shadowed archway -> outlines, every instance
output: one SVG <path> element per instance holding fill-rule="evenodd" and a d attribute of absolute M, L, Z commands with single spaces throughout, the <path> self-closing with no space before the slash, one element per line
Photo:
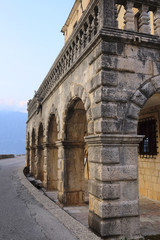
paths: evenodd
<path fill-rule="evenodd" d="M 72 102 L 68 111 L 66 119 L 65 136 L 66 136 L 65 141 L 65 162 L 66 160 L 65 169 L 66 173 L 65 174 L 65 183 L 66 201 L 66 205 L 82 205 L 85 201 L 85 192 L 87 192 L 88 187 L 89 169 L 87 155 L 87 147 L 84 141 L 84 138 L 87 134 L 87 125 L 86 112 L 84 108 L 84 103 L 78 98 Z"/>
<path fill-rule="evenodd" d="M 58 175 L 57 177 L 58 170 L 57 168 L 58 166 L 58 150 L 56 144 L 58 131 L 57 133 L 57 126 L 56 119 L 54 114 L 53 113 L 50 117 L 49 121 L 48 130 L 48 150 L 47 167 L 47 189 L 50 190 L 57 190 Z"/>

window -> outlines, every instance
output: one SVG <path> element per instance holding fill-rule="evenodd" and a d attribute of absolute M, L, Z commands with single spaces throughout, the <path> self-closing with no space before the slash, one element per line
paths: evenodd
<path fill-rule="evenodd" d="M 156 121 L 153 117 L 149 118 L 141 119 L 138 124 L 138 135 L 145 135 L 142 142 L 139 145 L 139 155 L 142 157 L 147 157 L 145 158 L 151 157 L 155 157 L 153 156 L 157 155 L 157 149 L 156 132 Z"/>

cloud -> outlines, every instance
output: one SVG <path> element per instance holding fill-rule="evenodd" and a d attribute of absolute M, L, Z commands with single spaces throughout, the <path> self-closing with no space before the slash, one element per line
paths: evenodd
<path fill-rule="evenodd" d="M 0 99 L 0 105 L 4 104 L 4 100 L 2 99 Z"/>
<path fill-rule="evenodd" d="M 7 105 L 12 106 L 14 106 L 15 102 L 14 99 L 10 99 L 9 98 L 8 103 Z"/>
<path fill-rule="evenodd" d="M 27 100 L 23 100 L 17 101 L 14 99 L 0 99 L 0 110 L 14 111 L 27 112 Z"/>
<path fill-rule="evenodd" d="M 22 107 L 27 106 L 27 102 L 29 101 L 24 100 L 19 102 L 19 106 Z"/>

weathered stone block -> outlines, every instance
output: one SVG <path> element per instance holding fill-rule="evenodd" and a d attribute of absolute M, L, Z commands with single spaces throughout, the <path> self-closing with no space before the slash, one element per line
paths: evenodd
<path fill-rule="evenodd" d="M 138 176 L 138 173 L 137 166 L 133 165 L 123 166 L 113 166 L 99 165 L 96 169 L 95 173 L 96 177 L 97 180 L 106 181 L 121 181 L 132 180 L 136 180 Z"/>
<path fill-rule="evenodd" d="M 112 184 L 102 183 L 92 180 L 88 182 L 88 189 L 89 193 L 100 199 L 107 200 L 116 199 L 120 198 L 120 184 Z"/>
<path fill-rule="evenodd" d="M 94 133 L 94 121 L 89 121 L 88 126 L 88 135 L 90 135 Z"/>
<path fill-rule="evenodd" d="M 96 120 L 94 126 L 94 132 L 97 133 L 120 133 L 122 129 L 123 120 L 119 119 L 120 120 L 103 120 L 99 119 L 101 120 Z"/>
<path fill-rule="evenodd" d="M 61 171 L 63 166 L 62 163 L 63 160 L 62 159 L 58 159 L 58 169 L 61 169 Z"/>
<path fill-rule="evenodd" d="M 160 62 L 153 62 L 153 68 L 154 76 L 160 75 Z"/>
<path fill-rule="evenodd" d="M 60 170 L 58 170 L 58 178 L 59 180 L 63 180 L 63 172 Z"/>
<path fill-rule="evenodd" d="M 128 118 L 137 119 L 139 118 L 140 107 L 139 107 L 136 105 L 132 103 L 129 107 L 127 115 Z"/>
<path fill-rule="evenodd" d="M 119 153 L 119 147 L 113 146 L 97 145 L 99 146 L 89 147 L 88 151 L 89 161 L 97 163 L 100 163 L 113 164 L 117 163 L 116 164 L 120 162 Z"/>
<path fill-rule="evenodd" d="M 151 97 L 155 92 L 156 91 L 154 86 L 152 82 L 150 82 L 146 83 L 141 89 L 142 91 L 146 96 L 147 98 Z"/>
<path fill-rule="evenodd" d="M 89 226 L 101 235 L 102 237 L 107 236 L 120 235 L 121 233 L 121 223 L 119 219 L 105 220 L 101 220 L 97 215 L 92 212 L 89 212 L 88 220 L 89 222 Z"/>
<path fill-rule="evenodd" d="M 122 89 L 112 88 L 103 87 L 101 90 L 102 98 L 103 101 L 112 102 L 127 102 L 128 96 L 128 91 L 126 89 Z"/>
<path fill-rule="evenodd" d="M 104 86 L 114 87 L 117 86 L 118 82 L 117 72 L 110 71 L 106 71 L 102 70 L 103 71 L 98 72 L 91 80 L 88 84 L 89 93 L 93 92 L 94 90 L 103 85 Z"/>
<path fill-rule="evenodd" d="M 121 199 L 122 201 L 137 200 L 138 202 L 138 181 L 126 181 L 128 182 L 122 181 L 124 182 L 120 182 L 121 195 Z"/>
<path fill-rule="evenodd" d="M 117 55 L 117 43 L 109 42 L 102 42 L 102 53 L 106 54 Z"/>
<path fill-rule="evenodd" d="M 134 95 L 131 100 L 136 104 L 141 107 L 144 105 L 147 100 L 147 98 L 143 95 L 145 94 L 142 94 L 138 89 Z"/>
<path fill-rule="evenodd" d="M 95 163 L 89 162 L 89 175 L 90 179 L 95 179 L 95 170 L 97 167 L 97 165 Z"/>
<path fill-rule="evenodd" d="M 135 165 L 137 166 L 138 150 L 138 143 L 136 147 L 136 145 L 132 146 L 120 146 L 120 163 L 123 165 Z"/>
<path fill-rule="evenodd" d="M 101 86 L 102 82 L 101 76 L 101 72 L 97 73 L 89 82 L 88 85 L 89 93 L 93 92 L 94 90 Z"/>
<path fill-rule="evenodd" d="M 103 219 L 107 219 L 117 217 L 127 217 L 138 216 L 139 214 L 139 204 L 137 200 L 131 201 L 122 201 L 116 200 L 112 201 L 110 200 L 104 201 L 100 201 L 96 198 L 94 198 L 92 199 L 93 203 L 93 212 L 97 215 Z"/>
<path fill-rule="evenodd" d="M 93 94 L 93 98 L 95 103 L 98 103 L 102 101 L 102 90 L 100 86 L 97 90 L 96 88 L 96 90 Z"/>
<path fill-rule="evenodd" d="M 157 77 L 153 77 L 151 80 L 156 90 L 156 91 L 160 89 L 160 76 L 155 76 Z"/>
<path fill-rule="evenodd" d="M 129 134 L 137 134 L 137 127 L 138 121 L 137 120 L 129 119 L 125 119 L 124 122 L 124 133 Z"/>
<path fill-rule="evenodd" d="M 142 61 L 136 60 L 132 58 L 127 58 L 111 56 L 103 55 L 101 57 L 101 61 L 99 58 L 97 69 L 101 70 L 100 69 L 103 68 L 113 70 L 117 70 L 125 72 L 138 73 L 148 74 L 152 74 L 153 71 L 152 66 L 152 62 L 148 60 L 144 61 L 146 62 Z M 100 67 L 101 64 L 101 68 Z"/>
<path fill-rule="evenodd" d="M 115 103 L 98 103 L 97 105 L 92 108 L 93 117 L 94 119 L 103 118 L 117 118 L 117 104 Z"/>
<path fill-rule="evenodd" d="M 58 150 L 58 159 L 64 159 L 64 148 L 63 147 L 59 147 Z"/>
<path fill-rule="evenodd" d="M 134 237 L 134 239 L 142 239 L 140 235 L 140 230 L 139 225 L 140 227 L 140 221 L 139 216 L 137 217 L 121 218 L 121 233 L 122 235 L 127 237 L 129 239 L 133 239 L 133 235 Z"/>
<path fill-rule="evenodd" d="M 118 82 L 118 78 L 117 74 L 118 75 L 116 71 L 115 72 L 113 71 L 101 71 L 101 73 L 102 85 L 106 86 L 110 86 L 114 87 L 117 86 Z"/>

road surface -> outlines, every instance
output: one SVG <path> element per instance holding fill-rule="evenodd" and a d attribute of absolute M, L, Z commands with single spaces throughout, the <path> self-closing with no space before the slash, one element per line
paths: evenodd
<path fill-rule="evenodd" d="M 76 239 L 65 226 L 61 223 L 52 215 L 48 211 L 44 209 L 42 205 L 36 201 L 24 186 L 20 182 L 17 173 L 18 168 L 23 166 L 25 161 L 24 157 L 17 157 L 19 158 L 0 160 L 0 240 L 74 240 Z"/>

